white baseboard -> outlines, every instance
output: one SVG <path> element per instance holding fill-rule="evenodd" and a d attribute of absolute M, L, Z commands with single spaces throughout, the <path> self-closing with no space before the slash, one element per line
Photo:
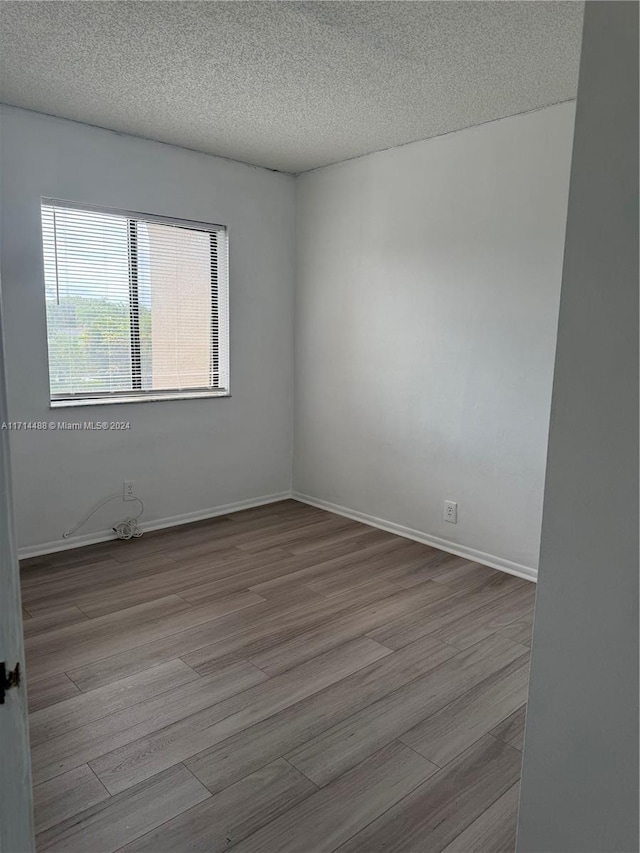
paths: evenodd
<path fill-rule="evenodd" d="M 211 508 L 141 523 L 140 528 L 145 532 L 173 527 L 211 518 L 292 498 L 296 500 L 407 538 L 531 581 L 537 581 L 537 570 L 517 563 L 392 522 L 333 503 L 297 492 L 287 490 L 278 493 L 256 497 Z M 70 537 L 19 549 L 19 558 L 24 559 L 109 541 L 116 539 L 111 529 L 95 533 Z"/>
<path fill-rule="evenodd" d="M 239 501 L 206 509 L 171 517 L 140 523 L 140 528 L 145 532 L 168 528 L 215 517 L 292 498 L 292 493 L 288 490 L 282 492 Z M 24 559 L 109 541 L 116 539 L 112 529 L 95 533 L 76 536 L 18 549 L 19 559 Z"/>
<path fill-rule="evenodd" d="M 457 543 L 421 532 L 417 530 L 364 513 L 293 491 L 290 496 L 296 500 L 369 525 L 400 536 L 420 542 L 467 559 L 531 581 L 537 582 L 537 570 Z"/>

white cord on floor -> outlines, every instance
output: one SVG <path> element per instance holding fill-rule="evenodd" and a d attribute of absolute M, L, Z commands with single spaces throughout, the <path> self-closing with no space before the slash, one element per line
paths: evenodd
<path fill-rule="evenodd" d="M 116 525 L 112 528 L 119 539 L 124 539 L 139 538 L 143 532 L 137 524 L 138 519 L 141 517 L 144 511 L 144 505 L 142 500 L 136 496 L 131 495 L 129 499 L 137 501 L 140 505 L 140 510 L 136 516 L 124 520 Z M 67 538 L 72 535 L 78 530 L 103 506 L 107 503 L 116 499 L 123 499 L 122 492 L 108 497 L 97 504 L 72 528 L 63 533 L 63 538 Z"/>
<path fill-rule="evenodd" d="M 135 519 L 127 519 L 117 524 L 112 528 L 119 539 L 126 540 L 133 538 L 138 538 L 143 535 L 143 531 L 138 526 Z"/>

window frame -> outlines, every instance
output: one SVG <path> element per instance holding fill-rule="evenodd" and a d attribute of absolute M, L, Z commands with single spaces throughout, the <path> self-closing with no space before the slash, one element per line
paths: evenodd
<path fill-rule="evenodd" d="M 135 225 L 138 221 L 155 223 L 208 233 L 210 237 L 210 265 L 211 277 L 210 286 L 212 307 L 210 379 L 219 379 L 220 346 L 214 347 L 215 334 L 219 334 L 220 293 L 219 235 L 223 235 L 226 264 L 227 313 L 226 322 L 228 331 L 230 310 L 229 301 L 228 261 L 229 255 L 229 228 L 224 225 L 127 210 L 47 197 L 40 197 L 40 213 L 46 205 L 123 217 L 127 220 L 132 388 L 126 391 L 79 392 L 57 397 L 52 397 L 49 363 L 49 325 L 46 319 L 47 349 L 47 365 L 49 388 L 49 409 L 81 406 L 122 404 L 193 399 L 231 397 L 230 362 L 230 348 L 227 334 L 227 387 L 222 389 L 212 385 L 199 388 L 175 389 L 142 389 L 138 305 L 137 255 L 137 234 Z M 43 260 L 44 256 L 44 237 L 41 224 L 40 233 Z M 213 275 L 214 251 L 216 276 Z"/>

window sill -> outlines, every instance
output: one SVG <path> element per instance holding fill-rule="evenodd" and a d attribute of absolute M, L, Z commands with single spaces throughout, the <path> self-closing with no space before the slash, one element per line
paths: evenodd
<path fill-rule="evenodd" d="M 52 400 L 48 406 L 52 409 L 75 407 L 84 407 L 98 405 L 107 405 L 141 403 L 165 401 L 186 400 L 213 398 L 226 398 L 232 395 L 227 391 L 200 391 L 191 393 L 187 392 L 180 393 L 154 394 L 93 398 L 85 398 L 62 400 Z"/>

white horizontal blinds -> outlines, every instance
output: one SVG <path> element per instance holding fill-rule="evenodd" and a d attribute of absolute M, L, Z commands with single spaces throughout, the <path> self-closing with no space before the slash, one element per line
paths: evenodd
<path fill-rule="evenodd" d="M 189 390 L 213 387 L 211 369 L 213 294 L 218 288 L 217 276 L 213 277 L 211 258 L 211 241 L 215 234 L 152 222 L 137 221 L 138 272 L 142 381 L 143 389 L 166 390 Z"/>
<path fill-rule="evenodd" d="M 212 306 L 211 367 L 212 385 L 224 389 L 229 389 L 229 305 L 228 282 L 228 244 L 227 233 L 225 229 L 221 229 L 211 234 L 211 260 Z"/>
<path fill-rule="evenodd" d="M 94 212 L 43 204 L 43 223 L 52 397 L 185 391 L 228 388 L 228 306 L 226 229 L 222 228 L 194 228 L 132 215 Z M 76 306 L 73 323 L 64 328 L 66 350 L 54 343 L 60 336 L 60 295 L 73 290 L 74 307 L 80 299 L 86 310 L 86 300 L 97 296 L 104 319 L 103 327 L 89 329 L 96 341 L 90 357 L 83 351 L 78 357 L 78 346 L 68 343 L 78 338 L 78 311 Z M 73 240 L 78 249 L 63 266 L 60 255 L 61 243 L 70 243 L 72 238 L 61 240 L 60 227 L 61 218 L 67 228 L 76 227 Z M 115 310 L 119 325 L 111 318 Z M 101 322 L 93 318 L 94 327 Z"/>
<path fill-rule="evenodd" d="M 80 394 L 109 394 L 131 390 L 131 366 L 127 218 L 88 211 L 42 205 L 42 216 L 51 398 Z"/>

